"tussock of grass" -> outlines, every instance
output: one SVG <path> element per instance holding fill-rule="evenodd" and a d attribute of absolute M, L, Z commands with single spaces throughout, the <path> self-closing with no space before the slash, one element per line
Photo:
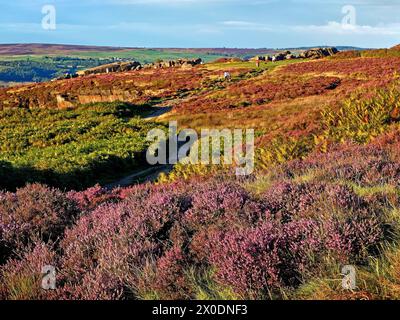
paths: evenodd
<path fill-rule="evenodd" d="M 274 182 L 274 178 L 270 175 L 257 175 L 255 179 L 251 181 L 244 184 L 244 188 L 249 192 L 255 195 L 260 195 L 270 188 L 273 184 Z"/>
<path fill-rule="evenodd" d="M 209 300 L 213 301 L 218 300 L 239 300 L 240 298 L 232 289 L 228 287 L 224 287 L 216 283 L 213 278 L 213 270 L 208 270 L 202 273 L 201 274 L 198 270 L 190 269 L 188 273 L 188 277 L 190 280 L 193 289 L 194 295 L 196 300 Z"/>
<path fill-rule="evenodd" d="M 308 172 L 302 175 L 296 176 L 293 179 L 294 182 L 297 183 L 305 183 L 313 181 L 317 176 L 317 174 L 315 170 L 309 170 Z"/>
<path fill-rule="evenodd" d="M 386 185 L 380 185 L 368 187 L 365 187 L 357 185 L 352 185 L 352 186 L 354 190 L 358 195 L 362 197 L 371 196 L 377 194 L 382 194 L 387 195 L 398 194 L 399 190 L 394 186 L 389 184 L 384 184 Z"/>

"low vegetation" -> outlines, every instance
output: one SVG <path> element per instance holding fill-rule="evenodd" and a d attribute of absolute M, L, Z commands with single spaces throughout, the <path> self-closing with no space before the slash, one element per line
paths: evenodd
<path fill-rule="evenodd" d="M 22 186 L 27 182 L 42 182 L 52 186 L 71 189 L 81 189 L 92 185 L 97 182 L 104 182 L 107 178 L 119 176 L 141 165 L 144 160 L 143 155 L 147 145 L 145 139 L 148 131 L 156 126 L 150 122 L 141 120 L 140 116 L 149 112 L 149 105 L 136 106 L 123 103 L 106 103 L 85 105 L 69 110 L 36 109 L 32 110 L 24 109 L 8 109 L 0 112 L 0 189 L 12 189 Z"/>
<path fill-rule="evenodd" d="M 326 154 L 313 155 L 302 161 L 297 160 L 240 181 L 234 181 L 225 176 L 159 185 L 143 185 L 131 188 L 108 191 L 96 187 L 83 192 L 64 193 L 38 185 L 30 185 L 13 193 L 2 193 L 0 197 L 2 261 L 7 261 L 1 268 L 2 279 L 1 292 L 3 298 L 82 299 L 233 299 L 264 299 L 309 298 L 356 299 L 366 297 L 398 298 L 397 283 L 397 243 L 399 227 L 398 212 L 399 208 L 398 185 L 400 166 L 396 153 L 400 147 L 396 132 L 368 146 L 347 145 L 334 148 Z M 56 266 L 58 271 L 58 290 L 47 292 L 39 290 L 40 268 L 44 263 Z M 360 269 L 358 288 L 352 292 L 343 290 L 341 286 L 340 267 L 351 264 Z M 361 188 L 372 192 L 360 192 Z"/>

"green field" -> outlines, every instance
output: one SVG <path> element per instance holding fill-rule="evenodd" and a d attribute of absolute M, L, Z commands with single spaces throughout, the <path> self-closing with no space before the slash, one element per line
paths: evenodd
<path fill-rule="evenodd" d="M 169 60 L 186 59 L 190 59 L 201 58 L 203 61 L 208 62 L 222 57 L 221 55 L 211 54 L 205 54 L 185 52 L 163 51 L 152 49 L 136 49 L 134 50 L 128 50 L 117 52 L 83 52 L 71 53 L 70 56 L 72 57 L 89 58 L 106 59 L 114 57 L 124 59 L 130 59 L 138 61 L 142 63 L 151 63 L 158 60 Z"/>
<path fill-rule="evenodd" d="M 0 56 L 0 83 L 38 82 L 47 81 L 67 74 L 73 74 L 80 70 L 95 67 L 104 64 L 111 63 L 120 59 L 125 60 L 134 60 L 144 64 L 150 63 L 161 60 L 193 59 L 200 58 L 206 62 L 220 58 L 220 55 L 210 54 L 199 54 L 187 52 L 172 52 L 148 49 L 136 49 L 134 50 L 125 50 L 110 52 L 76 52 L 65 55 L 26 55 Z"/>

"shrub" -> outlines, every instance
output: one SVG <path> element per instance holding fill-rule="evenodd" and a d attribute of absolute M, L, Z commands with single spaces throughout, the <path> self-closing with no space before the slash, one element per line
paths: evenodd
<path fill-rule="evenodd" d="M 36 184 L 32 184 L 18 190 L 15 194 L 11 193 L 0 193 L 0 229 L 1 243 L 4 251 L 10 252 L 10 250 L 21 248 L 37 240 L 42 240 L 47 243 L 50 240 L 56 240 L 63 235 L 64 229 L 71 224 L 78 213 L 78 209 L 76 203 L 68 198 L 61 191 Z M 2 256 L 1 260 L 7 257 Z"/>
<path fill-rule="evenodd" d="M 260 220 L 263 214 L 263 209 L 262 204 L 251 199 L 248 193 L 241 187 L 233 183 L 220 183 L 212 182 L 203 184 L 194 191 L 192 195 L 191 207 L 187 212 L 184 219 L 184 225 L 194 230 L 198 230 L 213 225 L 217 224 L 221 226 L 226 225 L 231 228 L 236 225 L 240 226 L 253 224 Z"/>
<path fill-rule="evenodd" d="M 120 190 L 116 189 L 109 191 L 103 188 L 99 185 L 96 186 L 80 192 L 72 191 L 68 192 L 67 197 L 72 200 L 76 202 L 79 206 L 80 210 L 85 211 L 89 211 L 94 209 L 104 203 L 113 202 L 117 202 L 118 200 L 122 200 L 122 196 L 119 193 Z"/>
<path fill-rule="evenodd" d="M 51 299 L 55 296 L 53 292 L 43 290 L 41 282 L 43 277 L 41 273 L 43 267 L 48 265 L 57 266 L 56 255 L 50 246 L 40 242 L 38 242 L 24 248 L 18 253 L 22 256 L 21 260 L 11 259 L 4 265 L 0 267 L 0 296 L 2 299 L 13 300 L 28 300 Z"/>
<path fill-rule="evenodd" d="M 164 299 L 173 300 L 190 298 L 193 294 L 188 278 L 187 272 L 190 264 L 187 256 L 179 246 L 174 246 L 156 261 L 153 266 L 151 264 L 146 266 L 143 270 L 141 277 L 138 281 L 138 285 L 136 289 L 142 297 L 146 297 L 150 293 Z"/>
<path fill-rule="evenodd" d="M 204 178 L 165 184 L 148 184 L 110 191 L 97 187 L 81 192 L 63 192 L 38 185 L 31 185 L 14 193 L 2 193 L 0 198 L 2 217 L 2 242 L 10 250 L 3 255 L 3 273 L 6 280 L 1 290 L 6 299 L 16 296 L 31 297 L 35 295 L 34 283 L 38 278 L 32 276 L 33 269 L 48 261 L 54 264 L 59 272 L 57 279 L 58 288 L 55 292 L 38 295 L 39 299 L 189 299 L 198 297 L 215 298 L 229 297 L 258 299 L 281 298 L 283 293 L 292 291 L 321 273 L 328 261 L 343 264 L 366 265 L 370 256 L 379 256 L 379 248 L 383 241 L 392 241 L 398 229 L 394 218 L 389 219 L 385 213 L 390 205 L 384 196 L 360 192 L 358 181 L 372 188 L 384 181 L 396 186 L 398 174 L 395 158 L 390 157 L 388 151 L 376 141 L 377 145 L 362 146 L 351 144 L 336 146 L 336 150 L 277 166 L 273 173 L 267 173 L 268 181 L 262 192 L 250 193 L 251 185 L 257 181 L 252 177 L 234 179 L 225 174 L 211 179 Z M 299 179 L 302 175 L 312 173 L 312 179 Z M 389 148 L 393 150 L 397 140 L 393 138 Z M 378 175 L 381 168 L 389 177 Z M 11 271 L 20 270 L 21 279 Z M 33 252 L 45 256 L 34 259 Z M 4 217 L 11 219 L 5 224 Z"/>
<path fill-rule="evenodd" d="M 266 297 L 282 286 L 295 284 L 300 281 L 299 274 L 306 267 L 308 254 L 318 251 L 320 247 L 320 241 L 317 236 L 317 224 L 305 220 L 296 222 L 284 226 L 267 222 L 255 229 L 249 229 L 218 234 L 212 238 L 210 261 L 211 265 L 216 268 L 216 278 L 220 284 L 231 286 L 236 293 L 245 298 L 259 298 Z"/>

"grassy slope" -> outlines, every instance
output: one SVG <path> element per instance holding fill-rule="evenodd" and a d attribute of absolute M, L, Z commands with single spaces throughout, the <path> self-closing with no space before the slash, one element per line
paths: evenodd
<path fill-rule="evenodd" d="M 152 123 L 140 119 L 142 115 L 147 115 L 149 111 L 147 106 L 140 107 L 122 103 L 107 103 L 81 106 L 72 110 L 40 110 L 12 109 L 0 112 L 0 188 L 10 190 L 24 185 L 28 182 L 41 182 L 64 189 L 83 189 L 98 183 L 106 183 L 111 177 L 111 181 L 143 165 L 144 160 L 143 155 L 147 145 L 145 138 L 148 131 L 156 126 Z"/>

